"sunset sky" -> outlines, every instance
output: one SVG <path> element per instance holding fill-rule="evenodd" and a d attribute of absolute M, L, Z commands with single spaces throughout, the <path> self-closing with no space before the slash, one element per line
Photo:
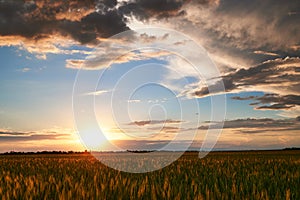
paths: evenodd
<path fill-rule="evenodd" d="M 172 140 L 176 140 L 176 149 L 181 150 L 189 141 L 194 140 L 190 148 L 199 150 L 204 140 L 211 139 L 206 130 L 217 130 L 224 126 L 214 149 L 268 149 L 300 146 L 300 2 L 295 0 L 282 1 L 278 0 L 251 1 L 227 0 L 92 0 L 83 1 L 77 0 L 64 1 L 52 0 L 24 1 L 1 0 L 0 8 L 0 152 L 14 151 L 69 150 L 81 151 L 97 145 L 97 150 L 115 150 L 104 143 L 97 131 L 101 130 L 107 139 L 123 149 L 161 149 Z M 213 106 L 213 98 L 226 100 Z M 212 112 L 220 112 L 217 118 L 212 117 Z M 223 91 L 217 87 L 222 85 Z"/>

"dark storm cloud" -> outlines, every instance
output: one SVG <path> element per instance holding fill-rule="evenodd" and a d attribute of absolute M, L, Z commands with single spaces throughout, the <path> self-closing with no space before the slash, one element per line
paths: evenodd
<path fill-rule="evenodd" d="M 254 98 L 256 100 L 260 103 L 265 104 L 275 102 L 279 104 L 283 104 L 283 103 L 291 105 L 300 105 L 300 96 L 296 95 L 289 95 L 281 96 L 277 94 L 266 94 L 262 96 Z"/>
<path fill-rule="evenodd" d="M 154 0 L 155 1 L 142 0 L 138 0 L 118 5 L 116 0 L 88 0 L 84 1 L 76 0 L 66 1 L 50 0 L 28 1 L 20 1 L 2 0 L 0 3 L 0 36 L 20 36 L 31 39 L 37 40 L 48 37 L 52 35 L 58 34 L 62 36 L 68 36 L 83 44 L 88 43 L 95 42 L 97 37 L 107 38 L 121 32 L 129 29 L 126 24 L 126 15 L 134 16 L 141 19 L 151 18 L 149 17 L 164 18 L 174 16 L 180 14 L 179 10 L 182 6 L 184 1 Z"/>
<path fill-rule="evenodd" d="M 3 35 L 21 35 L 27 37 L 32 37 L 36 33 L 40 26 L 37 22 L 36 26 L 31 22 L 26 22 L 24 14 L 28 12 L 29 13 L 33 11 L 37 8 L 35 4 L 31 4 L 20 1 L 1 1 L 0 4 L 0 34 Z"/>
<path fill-rule="evenodd" d="M 230 74 L 223 77 L 225 81 L 225 86 L 227 90 L 231 90 L 247 86 L 267 85 L 266 86 L 274 84 L 281 84 L 279 85 L 287 84 L 293 86 L 299 86 L 300 82 L 300 75 L 297 73 L 288 73 L 291 72 L 295 72 L 295 70 L 300 68 L 300 58 L 288 58 L 284 59 L 278 59 L 267 61 L 263 63 L 248 69 L 240 69 Z"/>
<path fill-rule="evenodd" d="M 163 19 L 167 18 L 184 16 L 188 11 L 184 9 L 184 5 L 189 4 L 202 5 L 217 4 L 218 0 L 162 0 L 134 0 L 127 2 L 123 2 L 119 9 L 122 14 L 129 16 L 133 16 L 140 20 L 146 20 L 151 18 L 158 19 Z"/>
<path fill-rule="evenodd" d="M 71 35 L 74 39 L 83 43 L 87 43 L 95 41 L 96 38 L 99 37 L 107 38 L 126 30 L 128 30 L 128 28 L 123 20 L 122 16 L 115 11 L 110 11 L 102 15 L 101 13 L 94 12 L 82 18 L 80 22 L 67 21 L 63 21 L 59 22 L 58 27 L 59 31 L 64 34 Z"/>
<path fill-rule="evenodd" d="M 159 18 L 166 18 L 176 16 L 182 14 L 181 8 L 186 1 L 154 0 L 150 1 L 146 0 L 139 0 L 119 3 L 115 0 L 88 0 L 84 1 L 76 0 L 67 1 L 51 0 L 27 1 L 20 1 L 2 0 L 0 3 L 0 36 L 20 36 L 35 41 L 55 35 L 55 36 L 70 37 L 74 40 L 82 44 L 91 43 L 96 43 L 98 38 L 107 38 L 129 29 L 126 25 L 127 21 L 126 17 L 130 16 L 134 16 L 139 19 Z M 201 1 L 204 5 L 207 1 Z"/>
<path fill-rule="evenodd" d="M 298 95 L 284 95 L 284 96 L 276 94 L 265 94 L 265 95 L 259 97 L 259 96 L 240 97 L 238 96 L 232 97 L 232 99 L 237 100 L 252 100 L 255 101 L 249 105 L 258 106 L 256 109 L 267 110 L 274 110 L 287 109 L 300 105 L 300 96 Z"/>
<path fill-rule="evenodd" d="M 20 1 L 2 0 L 0 3 L 0 35 L 22 36 L 33 39 L 39 39 L 54 34 L 60 34 L 64 36 L 71 36 L 74 40 L 84 43 L 94 42 L 96 37 L 108 37 L 128 29 L 126 25 L 127 21 L 127 17 L 133 16 L 140 20 L 155 19 L 169 19 L 174 18 L 178 25 L 188 29 L 194 27 L 197 33 L 206 33 L 203 35 L 210 36 L 204 40 L 209 41 L 208 49 L 227 49 L 236 55 L 243 49 L 243 55 L 250 47 L 255 52 L 268 52 L 268 47 L 273 48 L 276 46 L 296 46 L 300 44 L 299 33 L 299 17 L 300 3 L 297 1 L 275 1 L 267 0 L 262 3 L 261 1 L 247 1 L 229 0 L 225 1 L 211 0 L 133 0 L 129 1 L 103 0 L 87 0 L 83 1 L 77 0 L 64 1 L 54 0 Z M 198 11 L 191 14 L 192 18 L 189 17 L 191 7 Z M 207 5 L 215 5 L 212 10 Z M 254 49 L 259 47 L 263 49 Z"/>
<path fill-rule="evenodd" d="M 196 1 L 186 1 L 180 9 L 186 13 L 179 17 L 174 17 L 166 22 L 167 26 L 183 32 L 197 39 L 202 46 L 210 53 L 217 64 L 224 72 L 226 68 L 236 68 L 247 67 L 275 57 L 284 57 L 288 56 L 295 57 L 299 55 L 300 51 L 299 45 L 300 41 L 299 34 L 300 36 L 300 15 L 298 14 L 300 10 L 300 2 L 292 0 L 283 1 L 277 0 L 266 0 L 263 2 L 256 0 L 252 1 L 226 0 L 208 4 L 213 6 L 204 6 Z M 292 15 L 289 13 L 297 13 Z"/>
<path fill-rule="evenodd" d="M 277 0 L 271 0 L 261 1 L 257 0 L 251 1 L 228 0 L 226 1 L 221 1 L 219 6 L 215 13 L 216 17 L 224 17 L 220 20 L 215 20 L 225 24 L 215 28 L 215 32 L 221 40 L 231 44 L 241 48 L 247 48 L 251 47 L 254 48 L 271 49 L 275 48 L 280 49 L 279 47 L 289 47 L 300 42 L 299 34 L 300 36 L 300 19 L 299 15 L 292 16 L 288 13 L 300 11 L 300 5 L 299 1 L 289 0 L 285 1 Z M 224 20 L 232 20 L 227 22 Z M 232 24 L 227 26 L 230 22 Z"/>
<path fill-rule="evenodd" d="M 217 93 L 220 93 L 224 91 L 226 92 L 230 92 L 232 90 L 236 89 L 237 87 L 232 80 L 224 77 L 222 80 L 215 81 L 217 82 L 213 84 L 208 87 L 206 86 L 202 87 L 201 89 L 194 92 L 193 96 L 200 97 L 206 96 Z"/>
<path fill-rule="evenodd" d="M 269 106 L 261 106 L 256 108 L 256 109 L 261 110 L 276 110 L 285 109 L 289 109 L 293 107 L 294 107 L 294 106 L 282 104 L 273 104 Z"/>
<path fill-rule="evenodd" d="M 296 118 L 286 119 L 287 120 L 279 119 L 280 120 L 266 118 L 258 119 L 250 118 L 246 118 L 248 119 L 241 119 L 224 121 L 224 124 L 223 129 L 259 129 L 256 131 L 262 133 L 261 128 L 265 129 L 280 130 L 300 130 L 300 125 Z M 210 122 L 210 127 L 209 125 L 205 125 L 198 127 L 199 130 L 216 129 L 220 129 L 220 123 L 222 122 Z"/>
<path fill-rule="evenodd" d="M 282 93 L 281 95 L 277 94 L 267 94 L 262 97 L 253 96 L 244 98 L 240 97 L 232 97 L 236 100 L 258 100 L 251 105 L 266 104 L 272 104 L 270 105 L 266 105 L 256 108 L 259 109 L 288 109 L 300 104 L 300 74 L 297 72 L 300 68 L 300 58 L 287 58 L 283 59 L 277 59 L 264 62 L 248 69 L 240 69 L 222 77 L 224 86 L 226 92 L 238 92 L 247 88 L 253 91 L 266 91 L 264 92 L 272 91 Z M 194 96 L 201 97 L 216 93 L 223 92 L 218 89 L 222 83 L 222 79 L 208 87 L 206 86 L 199 89 L 193 93 Z"/>
<path fill-rule="evenodd" d="M 116 1 L 81 1 L 77 0 L 67 1 L 46 1 L 48 0 L 31 2 L 17 1 L 4 0 L 0 2 L 0 36 L 21 36 L 27 38 L 38 40 L 56 34 L 64 36 L 68 36 L 81 43 L 86 43 L 93 42 L 98 37 L 104 37 L 106 38 L 128 29 L 125 23 L 125 20 L 121 14 L 120 15 L 116 9 L 109 9 L 116 5 Z"/>
<path fill-rule="evenodd" d="M 126 15 L 133 16 L 134 16 L 140 20 L 145 20 L 154 17 L 159 19 L 161 18 L 165 18 L 177 16 L 183 14 L 184 12 L 180 10 L 184 2 L 185 1 L 180 1 L 172 0 L 174 1 L 166 0 L 134 0 L 136 1 L 131 1 L 127 3 L 125 3 L 121 6 L 120 11 Z"/>

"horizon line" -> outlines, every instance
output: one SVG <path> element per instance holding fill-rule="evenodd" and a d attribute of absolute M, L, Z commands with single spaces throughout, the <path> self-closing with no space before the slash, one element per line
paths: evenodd
<path fill-rule="evenodd" d="M 56 150 L 52 150 L 32 151 L 11 151 L 1 152 L 0 155 L 6 155 L 21 154 L 19 155 L 26 154 L 82 154 L 101 153 L 142 153 L 161 152 L 184 152 L 182 153 L 189 152 L 245 152 L 264 151 L 277 151 L 296 150 L 300 150 L 300 147 L 286 147 L 288 148 L 272 149 L 239 149 L 241 150 L 233 149 L 218 149 L 209 151 L 201 150 L 203 151 L 197 150 L 185 150 L 187 151 L 179 150 L 174 151 L 168 150 L 133 150 L 113 151 L 94 151 L 90 150 L 78 151 L 69 150 L 69 151 Z"/>

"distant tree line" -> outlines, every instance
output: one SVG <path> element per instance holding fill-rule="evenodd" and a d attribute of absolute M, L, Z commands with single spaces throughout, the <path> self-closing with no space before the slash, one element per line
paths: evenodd
<path fill-rule="evenodd" d="M 286 148 L 282 150 L 300 150 L 300 147 L 289 147 L 291 148 Z"/>
<path fill-rule="evenodd" d="M 33 155 L 40 154 L 90 154 L 90 152 L 86 150 L 84 151 L 45 151 L 29 152 L 19 152 L 13 151 L 2 153 L 0 155 L 28 155 L 35 154 Z"/>

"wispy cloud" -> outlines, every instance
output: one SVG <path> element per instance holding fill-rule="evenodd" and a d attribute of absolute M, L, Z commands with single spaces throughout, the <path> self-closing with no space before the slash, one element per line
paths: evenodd
<path fill-rule="evenodd" d="M 149 130 L 159 131 L 159 133 L 168 133 L 166 134 L 171 133 L 178 133 L 181 129 L 180 127 L 172 126 L 164 126 L 162 127 L 149 127 L 148 130 Z"/>
<path fill-rule="evenodd" d="M 87 57 L 85 61 L 80 63 L 80 65 L 69 65 L 73 63 L 68 63 L 66 67 L 75 68 L 80 66 L 82 69 L 91 70 L 97 70 L 110 67 L 113 64 L 120 64 L 127 63 L 133 61 L 150 60 L 148 59 L 155 58 L 164 57 L 169 55 L 171 53 L 163 50 L 153 49 L 138 49 L 140 45 L 144 39 L 137 36 L 135 41 L 121 40 L 117 42 L 114 39 L 106 41 L 96 48 L 92 55 Z M 130 51 L 135 48 L 137 50 Z M 72 62 L 72 60 L 68 61 Z"/>
<path fill-rule="evenodd" d="M 51 129 L 50 130 L 32 131 L 15 131 L 7 129 L 0 129 L 0 141 L 5 142 L 9 142 L 16 141 L 14 142 L 21 141 L 29 141 L 48 140 L 53 140 L 65 138 L 70 138 L 70 133 L 65 132 L 65 133 L 60 132 L 60 133 L 55 131 Z"/>
<path fill-rule="evenodd" d="M 140 103 L 142 101 L 138 99 L 131 99 L 127 101 L 129 102 L 127 103 Z"/>
<path fill-rule="evenodd" d="M 25 67 L 16 71 L 25 73 L 31 71 L 32 69 L 28 67 Z"/>
<path fill-rule="evenodd" d="M 84 62 L 84 60 L 80 59 L 67 59 L 66 62 L 66 68 L 76 69 L 80 69 L 82 65 Z"/>
<path fill-rule="evenodd" d="M 105 90 L 97 90 L 99 91 L 90 92 L 83 94 L 85 95 L 89 95 L 96 96 L 104 94 L 109 92 L 111 91 Z"/>
<path fill-rule="evenodd" d="M 258 50 L 256 51 L 255 51 L 252 53 L 265 55 L 272 56 L 276 56 L 276 57 L 280 56 L 280 55 L 276 53 L 264 51 Z"/>
<path fill-rule="evenodd" d="M 147 125 L 162 124 L 179 124 L 184 122 L 180 120 L 165 119 L 167 120 L 150 120 L 140 121 L 136 121 L 128 123 L 128 125 L 132 125 L 143 126 Z"/>

